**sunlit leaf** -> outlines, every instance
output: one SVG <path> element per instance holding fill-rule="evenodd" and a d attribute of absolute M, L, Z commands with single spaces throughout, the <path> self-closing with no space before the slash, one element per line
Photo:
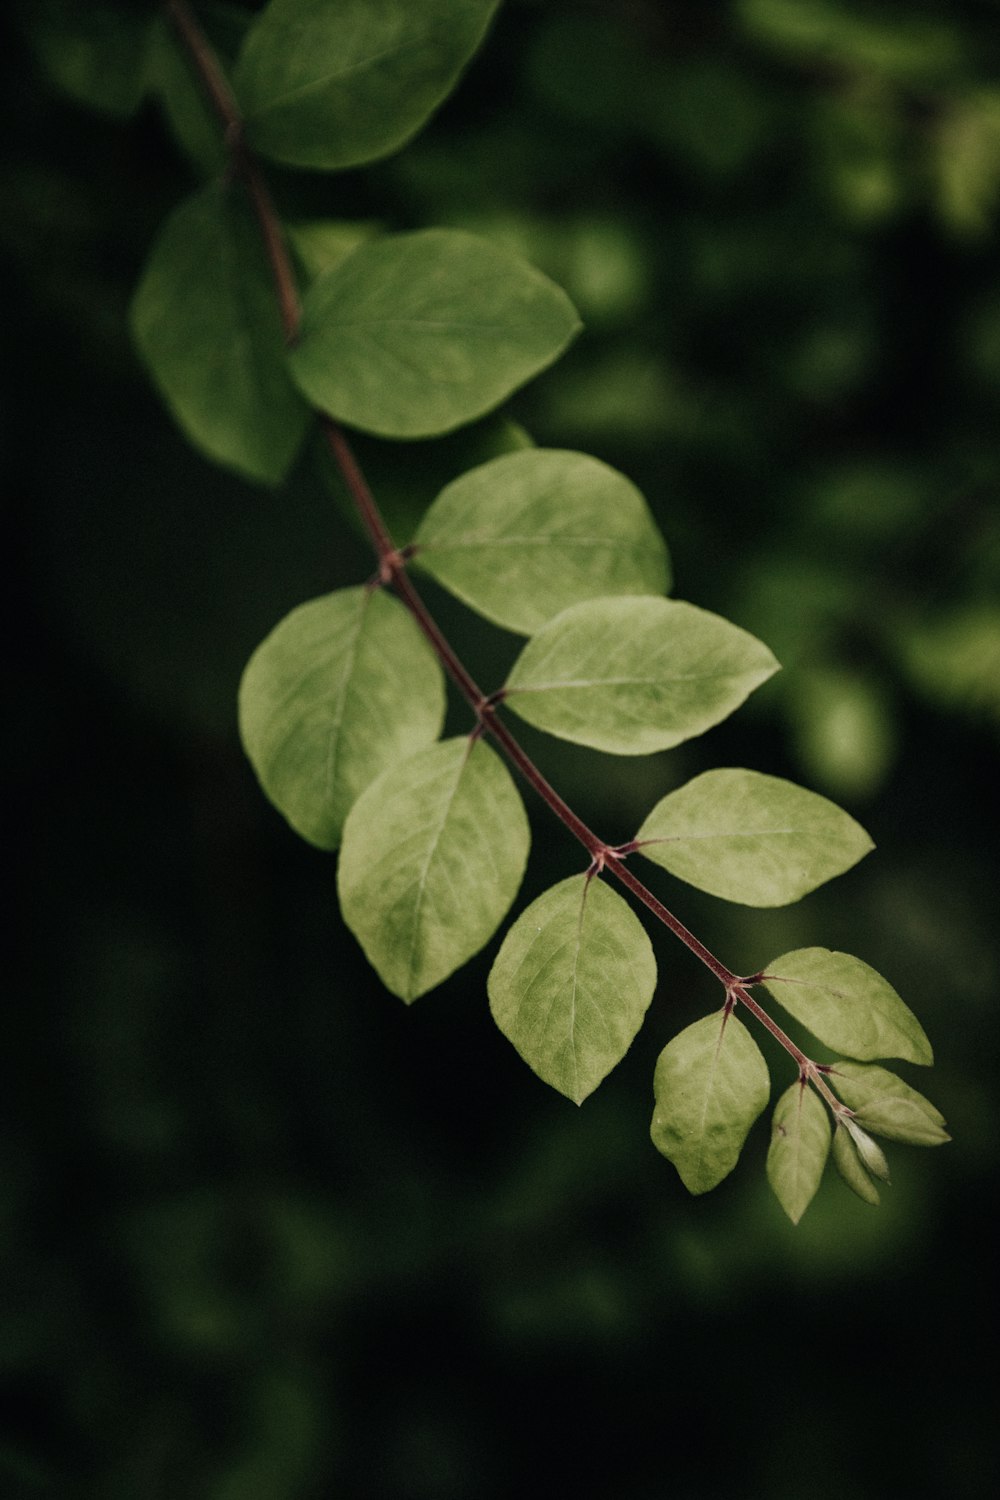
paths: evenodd
<path fill-rule="evenodd" d="M 415 537 L 420 566 L 473 608 L 502 626 L 528 635 L 566 607 L 597 596 L 662 594 L 670 583 L 665 545 L 641 494 L 623 475 L 584 453 L 537 449 L 506 455 L 465 474 L 447 486 L 431 506 Z"/>
<path fill-rule="evenodd" d="M 431 746 L 381 774 L 356 801 L 345 823 L 338 873 L 338 887 L 343 917 L 388 989 L 408 1003 L 444 980 L 488 942 L 516 896 L 527 858 L 530 835 L 522 801 L 505 766 L 487 745 L 462 737 Z"/>
<path fill-rule="evenodd" d="M 445 705 L 443 674 L 425 639 L 402 606 L 383 592 L 359 587 L 338 591 L 300 606 L 287 616 L 255 651 L 243 675 L 239 696 L 240 729 L 246 751 L 268 797 L 302 836 L 320 847 L 330 849 L 338 844 L 344 820 L 355 799 L 378 773 L 435 740 L 443 724 Z"/>
<path fill-rule="evenodd" d="M 827 799 L 779 778 L 739 768 L 707 771 L 660 800 L 635 835 L 642 855 L 695 887 L 728 900 L 761 908 L 791 903 L 853 865 L 873 847 L 871 839 L 854 819 Z"/>
<path fill-rule="evenodd" d="M 862 1062 L 892 1056 L 923 1065 L 933 1062 L 932 1048 L 919 1022 L 885 979 L 864 962 L 850 955 L 818 947 L 792 951 L 769 964 L 763 983 L 779 1004 L 825 1045 Z"/>
<path fill-rule="evenodd" d="M 168 218 L 154 245 L 132 304 L 132 325 L 136 343 L 163 398 L 187 436 L 204 454 L 261 482 L 279 483 L 295 456 L 308 421 L 308 411 L 287 375 L 282 331 L 273 288 L 255 224 L 239 189 L 214 182 L 186 201 Z"/>
<path fill-rule="evenodd" d="M 766 1063 L 753 1038 L 736 1016 L 714 1013 L 687 1027 L 664 1048 L 657 1062 L 654 1080 L 655 1107 L 651 1127 L 652 1140 L 659 1151 L 673 1162 L 688 1190 L 697 1195 L 713 1188 L 734 1169 L 749 1130 L 768 1102 L 769 1078 Z"/>
<path fill-rule="evenodd" d="M 832 1159 L 845 1184 L 863 1201 L 876 1207 L 880 1201 L 880 1195 L 863 1164 L 853 1139 L 845 1124 L 838 1122 L 834 1130 L 832 1144 Z"/>
<path fill-rule="evenodd" d="M 781 1095 L 775 1108 L 766 1170 L 769 1182 L 782 1207 L 794 1224 L 798 1223 L 818 1188 L 830 1149 L 831 1133 L 826 1107 L 812 1089 L 796 1081 Z"/>
<path fill-rule="evenodd" d="M 310 401 L 344 423 L 378 435 L 398 438 L 440 435 L 484 415 L 557 358 L 580 328 L 575 312 L 565 293 L 529 264 L 475 236 L 457 230 L 433 229 L 386 237 L 364 245 L 313 284 L 305 296 L 300 340 L 289 356 L 293 377 Z"/>
<path fill-rule="evenodd" d="M 249 33 L 234 81 L 255 150 L 271 158 L 295 166 L 330 170 L 358 165 L 384 156 L 405 145 L 449 93 L 480 44 L 499 0 L 284 0 L 271 0 Z"/>
<path fill-rule="evenodd" d="M 913 1144 L 931 1146 L 949 1141 L 943 1115 L 922 1095 L 893 1073 L 881 1067 L 848 1061 L 839 1061 L 834 1064 L 830 1080 L 842 1100 L 854 1113 L 859 1124 L 876 1135 Z"/>
<path fill-rule="evenodd" d="M 567 608 L 547 624 L 525 645 L 506 682 L 505 701 L 526 721 L 561 738 L 617 754 L 643 754 L 666 749 L 699 734 L 728 716 L 751 692 L 777 670 L 777 661 L 759 640 L 720 617 L 684 602 L 652 597 L 597 599 Z"/>
<path fill-rule="evenodd" d="M 656 983 L 656 962 L 644 928 L 624 900 L 600 880 L 578 875 L 560 882 L 534 901 L 508 932 L 489 976 L 490 1007 L 499 1027 L 539 1077 L 579 1104 L 623 1057 L 641 1025 Z"/>

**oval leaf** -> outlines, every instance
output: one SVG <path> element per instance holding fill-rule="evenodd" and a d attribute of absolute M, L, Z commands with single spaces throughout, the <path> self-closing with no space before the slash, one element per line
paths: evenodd
<path fill-rule="evenodd" d="M 796 1081 L 781 1095 L 774 1112 L 766 1169 L 769 1182 L 782 1207 L 793 1223 L 797 1224 L 817 1191 L 830 1149 L 831 1133 L 826 1107 L 812 1089 Z"/>
<path fill-rule="evenodd" d="M 506 768 L 488 745 L 462 737 L 431 746 L 382 774 L 363 792 L 346 819 L 338 872 L 338 888 L 343 917 L 388 989 L 408 1003 L 444 980 L 488 942 L 517 894 L 531 841 L 522 801 Z"/>
<path fill-rule="evenodd" d="M 849 1131 L 839 1120 L 833 1134 L 832 1157 L 841 1178 L 856 1195 L 871 1206 L 879 1206 L 880 1196 L 861 1160 L 857 1149 Z"/>
<path fill-rule="evenodd" d="M 413 136 L 452 89 L 480 43 L 499 0 L 335 0 L 271 0 L 249 34 L 236 70 L 235 85 L 247 123 L 250 143 L 262 155 L 293 166 L 330 170 L 358 165 L 391 154 Z"/>
<path fill-rule="evenodd" d="M 344 820 L 358 795 L 382 771 L 438 738 L 446 712 L 443 674 L 428 644 L 404 608 L 385 593 L 359 587 L 338 591 L 300 606 L 281 622 L 252 655 L 239 686 L 239 714 L 242 743 L 266 794 L 298 833 L 323 849 L 333 849 L 339 842 Z"/>
<path fill-rule="evenodd" d="M 434 229 L 387 237 L 364 245 L 314 283 L 305 296 L 300 340 L 290 356 L 292 376 L 309 400 L 338 420 L 376 435 L 399 438 L 441 435 L 486 413 L 557 358 L 580 328 L 576 313 L 563 291 L 527 263 L 473 235 L 454 230 Z"/>
<path fill-rule="evenodd" d="M 873 847 L 871 839 L 855 820 L 827 799 L 782 779 L 743 769 L 720 769 L 704 773 L 661 800 L 645 820 L 636 837 L 642 855 L 697 888 L 724 899 L 756 907 L 780 906 L 797 900 L 826 881 L 850 868 Z"/>
<path fill-rule="evenodd" d="M 542 628 L 524 647 L 508 678 L 504 694 L 511 708 L 530 724 L 564 739 L 616 754 L 644 754 L 668 748 L 701 733 L 727 716 L 779 667 L 769 650 L 758 639 L 718 616 L 684 602 L 644 597 L 593 600 L 568 608 Z"/>
<path fill-rule="evenodd" d="M 732 1013 L 725 1019 L 716 1012 L 686 1028 L 667 1045 L 657 1061 L 654 1080 L 655 1107 L 651 1127 L 652 1142 L 676 1167 L 687 1189 L 696 1195 L 714 1188 L 735 1166 L 749 1130 L 768 1102 L 769 1078 L 765 1059 L 744 1025 Z"/>
<path fill-rule="evenodd" d="M 578 1104 L 589 1095 L 625 1054 L 640 1027 L 656 985 L 656 964 L 646 931 L 623 899 L 599 880 L 580 875 L 562 881 L 534 901 L 507 933 L 488 980 L 491 1010 L 500 1029 L 538 1076 Z"/>
<path fill-rule="evenodd" d="M 566 607 L 597 596 L 662 594 L 670 584 L 666 548 L 642 495 L 624 476 L 594 458 L 579 453 L 536 449 L 505 455 L 475 469 L 449 484 L 430 507 L 415 536 L 419 565 L 464 602 L 501 626 L 529 635 Z"/>
<path fill-rule="evenodd" d="M 867 1130 L 887 1138 L 919 1145 L 934 1146 L 951 1139 L 944 1128 L 944 1116 L 923 1096 L 890 1071 L 880 1067 L 847 1061 L 837 1061 L 830 1079 L 842 1100 L 854 1113 L 858 1123 Z"/>
<path fill-rule="evenodd" d="M 933 1062 L 932 1048 L 919 1022 L 884 978 L 862 961 L 850 955 L 818 947 L 792 951 L 773 962 L 762 982 L 781 1006 L 829 1048 L 864 1061 L 894 1056 L 924 1066 Z"/>
<path fill-rule="evenodd" d="M 167 219 L 153 248 L 132 304 L 132 327 L 137 346 L 165 402 L 192 443 L 209 457 L 264 483 L 279 483 L 293 460 L 309 419 L 309 412 L 287 376 L 283 336 L 270 277 L 252 217 L 238 190 L 214 183 L 186 201 Z"/>

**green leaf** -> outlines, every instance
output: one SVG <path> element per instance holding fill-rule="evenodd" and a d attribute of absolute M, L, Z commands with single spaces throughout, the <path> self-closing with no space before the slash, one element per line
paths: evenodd
<path fill-rule="evenodd" d="M 300 340 L 289 356 L 293 378 L 312 403 L 344 423 L 381 436 L 398 438 L 438 436 L 490 411 L 559 356 L 580 328 L 576 313 L 565 294 L 531 265 L 479 238 L 458 230 L 433 229 L 386 237 L 364 245 L 314 283 L 305 296 Z"/>
<path fill-rule="evenodd" d="M 434 741 L 442 729 L 445 709 L 444 676 L 425 639 L 404 608 L 385 593 L 360 587 L 335 592 L 304 604 L 287 616 L 254 652 L 242 678 L 239 694 L 240 728 L 244 747 L 266 794 L 298 833 L 321 848 L 332 849 L 339 843 L 344 820 L 358 795 L 380 772 Z"/>
<path fill-rule="evenodd" d="M 499 0 L 294 0 L 272 0 L 250 32 L 236 70 L 235 85 L 248 126 L 250 143 L 258 153 L 293 166 L 330 170 L 358 165 L 391 154 L 410 139 L 452 90 L 482 40 Z"/>
<path fill-rule="evenodd" d="M 497 1024 L 526 1062 L 541 1078 L 579 1105 L 624 1056 L 641 1025 L 656 984 L 656 963 L 645 929 L 623 899 L 600 880 L 578 875 L 560 882 L 534 901 L 508 932 L 489 976 L 490 1007 Z"/>
<path fill-rule="evenodd" d="M 851 1135 L 845 1124 L 838 1120 L 833 1134 L 832 1155 L 835 1166 L 847 1186 L 863 1201 L 876 1207 L 880 1201 L 879 1193 L 863 1164 Z"/>
<path fill-rule="evenodd" d="M 862 1164 L 868 1173 L 886 1183 L 890 1184 L 890 1175 L 887 1159 L 875 1140 L 852 1118 L 846 1117 L 842 1119 L 842 1126 L 850 1136 Z"/>
<path fill-rule="evenodd" d="M 749 770 L 722 769 L 706 772 L 662 799 L 647 817 L 635 838 L 643 856 L 699 889 L 731 901 L 760 908 L 791 903 L 852 866 L 873 847 L 870 837 L 850 816 L 828 800 L 790 782 Z"/>
<path fill-rule="evenodd" d="M 416 533 L 419 565 L 463 601 L 499 625 L 529 635 L 563 609 L 596 596 L 661 594 L 669 585 L 668 562 L 664 542 L 640 492 L 621 474 L 584 453 L 537 449 L 506 455 L 461 476 L 441 491 Z"/>
<path fill-rule="evenodd" d="M 714 1013 L 687 1027 L 666 1046 L 657 1062 L 654 1080 L 655 1107 L 651 1127 L 652 1142 L 676 1167 L 687 1189 L 695 1195 L 709 1191 L 734 1169 L 750 1127 L 768 1103 L 769 1079 L 766 1063 L 753 1038 L 736 1016 Z"/>
<path fill-rule="evenodd" d="M 843 1102 L 853 1111 L 859 1124 L 877 1135 L 913 1144 L 931 1146 L 947 1142 L 950 1138 L 944 1127 L 944 1116 L 923 1096 L 893 1073 L 881 1067 L 846 1061 L 836 1061 L 830 1080 Z"/>
<path fill-rule="evenodd" d="M 282 331 L 270 277 L 250 211 L 239 190 L 213 183 L 186 201 L 169 217 L 154 245 L 132 305 L 132 327 L 138 348 L 169 409 L 194 445 L 211 458 L 261 482 L 278 484 L 293 460 L 310 415 L 286 374 Z"/>
<path fill-rule="evenodd" d="M 826 1107 L 811 1088 L 796 1081 L 781 1096 L 774 1111 L 771 1140 L 766 1167 L 768 1180 L 779 1202 L 793 1223 L 798 1223 L 817 1190 L 830 1149 L 831 1133 Z"/>
<path fill-rule="evenodd" d="M 175 141 L 205 176 L 220 174 L 228 165 L 229 153 L 224 134 L 175 27 L 164 14 L 154 20 L 150 35 L 147 68 L 148 85 L 158 98 Z M 198 17 L 220 65 L 228 75 L 252 17 L 237 4 L 201 3 L 198 7 Z"/>
<path fill-rule="evenodd" d="M 644 754 L 666 749 L 699 734 L 726 717 L 779 667 L 769 650 L 754 637 L 720 617 L 689 604 L 660 598 L 595 599 L 566 609 L 529 640 L 514 665 L 505 688 L 505 701 L 526 721 L 561 738 L 617 754 Z"/>
<path fill-rule="evenodd" d="M 484 742 L 461 737 L 433 745 L 380 775 L 361 795 L 346 819 L 338 872 L 338 887 L 343 917 L 388 989 L 408 1003 L 444 980 L 488 942 L 518 893 L 531 838 L 523 805 L 511 777 L 495 753 Z"/>
<path fill-rule="evenodd" d="M 864 1061 L 894 1056 L 924 1066 L 933 1062 L 932 1048 L 919 1022 L 884 978 L 862 961 L 850 955 L 818 947 L 793 951 L 775 960 L 762 981 L 780 1005 L 827 1047 Z"/>

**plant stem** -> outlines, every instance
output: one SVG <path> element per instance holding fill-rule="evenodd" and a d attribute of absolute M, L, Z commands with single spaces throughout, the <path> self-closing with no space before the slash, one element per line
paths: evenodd
<path fill-rule="evenodd" d="M 480 689 L 437 624 L 406 571 L 406 556 L 395 547 L 374 497 L 340 425 L 326 414 L 317 414 L 327 445 L 371 542 L 379 563 L 379 581 L 392 587 L 428 641 L 442 665 L 476 715 L 479 726 L 495 740 L 508 759 L 592 857 L 595 870 L 607 869 L 714 974 L 726 989 L 727 998 L 743 1004 L 795 1060 L 803 1077 L 810 1079 L 836 1112 L 843 1109 L 815 1065 L 755 1000 L 743 982 L 682 924 L 624 864 L 624 858 L 636 845 L 610 846 L 597 836 L 559 796 L 496 712 L 499 695 L 487 696 Z M 223 126 L 233 171 L 245 187 L 254 212 L 271 269 L 286 342 L 293 343 L 298 335 L 302 313 L 294 272 L 281 224 L 265 181 L 245 141 L 242 116 L 224 74 L 187 0 L 165 0 L 165 10 L 187 52 L 209 102 Z"/>

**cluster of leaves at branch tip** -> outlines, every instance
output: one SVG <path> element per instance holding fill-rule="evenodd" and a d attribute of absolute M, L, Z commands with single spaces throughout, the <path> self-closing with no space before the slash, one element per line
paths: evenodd
<path fill-rule="evenodd" d="M 581 327 L 567 295 L 533 266 L 484 239 L 450 228 L 384 234 L 378 226 L 321 222 L 288 230 L 308 274 L 298 338 L 287 348 L 264 252 L 239 170 L 201 187 L 171 215 L 154 243 L 131 310 L 136 344 L 172 416 L 200 452 L 256 482 L 275 486 L 290 474 L 313 411 L 387 440 L 435 437 L 480 419 L 559 358 Z M 340 849 L 337 883 L 342 915 L 387 988 L 408 1003 L 444 981 L 493 939 L 516 900 L 529 853 L 530 828 L 517 786 L 481 732 L 440 741 L 446 704 L 443 669 L 411 614 L 382 589 L 356 586 L 295 608 L 253 653 L 238 691 L 241 738 L 265 793 L 298 834 L 324 850 Z M 734 623 L 667 595 L 673 581 L 667 548 L 643 496 L 626 477 L 587 454 L 523 447 L 451 477 L 418 524 L 408 561 L 494 625 L 526 638 L 495 701 L 540 731 L 590 749 L 630 757 L 669 749 L 721 723 L 778 669 L 769 648 Z M 798 1221 L 817 1189 L 828 1155 L 860 1198 L 874 1203 L 889 1171 L 875 1136 L 927 1146 L 947 1140 L 939 1112 L 880 1061 L 932 1062 L 922 1027 L 886 980 L 855 956 L 813 947 L 784 954 L 751 980 L 728 988 L 725 1007 L 685 1028 L 664 1047 L 655 1068 L 652 1139 L 692 1193 L 705 1193 L 729 1175 L 770 1096 L 769 1067 L 743 1020 L 760 989 L 840 1061 L 818 1068 L 786 1038 L 800 1075 L 777 1097 L 766 1174 L 787 1216 Z M 497 0 L 271 0 L 233 42 L 233 84 L 252 153 L 294 168 L 328 171 L 357 167 L 402 148 L 450 93 L 487 33 Z M 489 1004 L 500 1030 L 542 1080 L 579 1105 L 624 1056 L 642 1023 L 658 980 L 650 939 L 626 902 L 594 867 L 561 880 L 522 911 L 504 937 L 488 978 Z M 765 908 L 796 901 L 856 864 L 873 844 L 850 815 L 809 790 L 746 768 L 705 771 L 659 801 L 623 848 L 686 884 L 725 900 Z M 193 158 L 213 172 L 221 165 L 178 85 L 177 38 L 157 26 L 148 76 Z"/>

